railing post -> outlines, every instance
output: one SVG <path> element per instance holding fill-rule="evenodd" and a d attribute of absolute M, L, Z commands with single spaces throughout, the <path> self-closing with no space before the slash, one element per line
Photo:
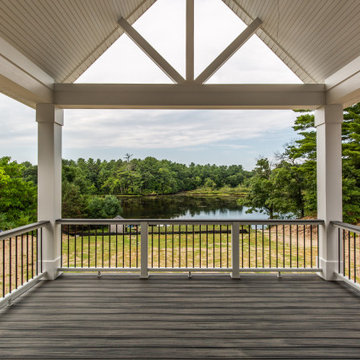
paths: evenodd
<path fill-rule="evenodd" d="M 140 278 L 142 279 L 146 279 L 149 277 L 148 272 L 148 223 L 146 222 L 142 222 L 140 223 L 141 231 L 141 261 Z"/>
<path fill-rule="evenodd" d="M 232 269 L 231 278 L 235 279 L 239 279 L 240 278 L 239 265 L 240 264 L 239 259 L 240 254 L 239 251 L 239 223 L 232 223 L 231 239 L 232 253 Z"/>

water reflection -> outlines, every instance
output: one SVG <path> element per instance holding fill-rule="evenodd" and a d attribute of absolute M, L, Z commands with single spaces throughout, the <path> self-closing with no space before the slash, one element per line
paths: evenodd
<path fill-rule="evenodd" d="M 247 208 L 240 206 L 237 202 L 238 197 L 232 197 L 228 196 L 224 197 L 176 195 L 166 195 L 168 196 L 140 197 L 120 197 L 121 203 L 123 210 L 122 216 L 125 218 L 152 218 L 175 219 L 255 219 L 267 219 L 266 214 L 256 213 L 250 214 L 246 213 Z"/>

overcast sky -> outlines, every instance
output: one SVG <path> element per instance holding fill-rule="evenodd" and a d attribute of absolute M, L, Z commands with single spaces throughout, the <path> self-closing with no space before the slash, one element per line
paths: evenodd
<path fill-rule="evenodd" d="M 63 158 L 89 157 L 105 159 L 122 158 L 126 152 L 141 158 L 152 156 L 185 163 L 241 164 L 250 170 L 261 155 L 273 158 L 274 153 L 282 151 L 283 145 L 295 138 L 291 127 L 296 116 L 293 111 L 237 110 L 66 110 L 63 132 Z M 76 82 L 131 83 L 171 83 L 167 76 L 124 34 L 118 41 L 79 78 Z M 184 77 L 185 67 L 185 0 L 159 0 L 133 25 Z M 195 77 L 246 27 L 239 18 L 220 0 L 195 0 Z M 207 83 L 298 83 L 302 82 L 254 35 Z M 37 162 L 35 111 L 0 94 L 0 124 L 3 136 L 0 145 L 1 156 L 9 155 L 15 160 Z"/>

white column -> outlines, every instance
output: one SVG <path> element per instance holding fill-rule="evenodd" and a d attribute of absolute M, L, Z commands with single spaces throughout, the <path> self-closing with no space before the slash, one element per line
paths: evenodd
<path fill-rule="evenodd" d="M 337 237 L 337 232 L 335 228 L 330 225 L 330 221 L 342 221 L 342 157 L 341 134 L 341 126 L 343 118 L 343 112 L 342 105 L 327 105 L 315 111 L 315 124 L 317 132 L 317 198 L 318 218 L 325 221 L 325 225 L 320 227 L 319 256 L 319 265 L 323 270 L 322 277 L 326 280 L 334 280 L 334 273 L 337 269 L 338 254 Z"/>
<path fill-rule="evenodd" d="M 51 280 L 55 279 L 58 274 L 57 270 L 60 265 L 60 246 L 61 232 L 60 225 L 55 224 L 56 219 L 60 219 L 61 215 L 62 157 L 62 140 L 63 110 L 55 108 L 54 104 L 38 104 L 36 108 L 36 120 L 38 123 L 38 220 L 49 220 L 50 224 L 43 232 L 43 271 L 47 271 L 47 278 Z"/>

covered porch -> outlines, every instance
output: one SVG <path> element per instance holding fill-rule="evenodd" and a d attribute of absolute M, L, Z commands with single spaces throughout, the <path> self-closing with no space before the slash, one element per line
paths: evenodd
<path fill-rule="evenodd" d="M 283 39 L 277 39 L 279 1 L 224 1 L 247 25 L 246 29 L 195 78 L 194 73 L 194 0 L 186 0 L 186 73 L 183 77 L 131 25 L 155 2 L 151 0 L 137 1 L 104 1 L 103 7 L 96 1 L 77 1 L 59 3 L 30 1 L 17 4 L 7 0 L 0 3 L 0 10 L 13 20 L 0 23 L 0 91 L 35 109 L 38 128 L 38 223 L 0 233 L 0 272 L 3 310 L 0 316 L 0 354 L 7 358 L 241 358 L 253 357 L 294 358 L 353 358 L 359 356 L 359 301 L 360 258 L 359 227 L 342 222 L 342 169 L 341 130 L 344 107 L 360 101 L 360 28 L 355 26 L 360 9 L 357 1 L 281 2 L 287 36 Z M 314 110 L 317 135 L 317 220 L 251 220 L 172 221 L 168 219 L 62 219 L 61 203 L 62 128 L 64 124 L 64 109 L 309 109 Z M 75 84 L 75 80 L 124 32 L 161 68 L 174 84 Z M 255 33 L 302 79 L 303 84 L 206 84 L 207 80 Z M 57 21 L 51 21 L 42 12 L 51 14 Z M 56 40 L 43 37 L 48 31 Z"/>

